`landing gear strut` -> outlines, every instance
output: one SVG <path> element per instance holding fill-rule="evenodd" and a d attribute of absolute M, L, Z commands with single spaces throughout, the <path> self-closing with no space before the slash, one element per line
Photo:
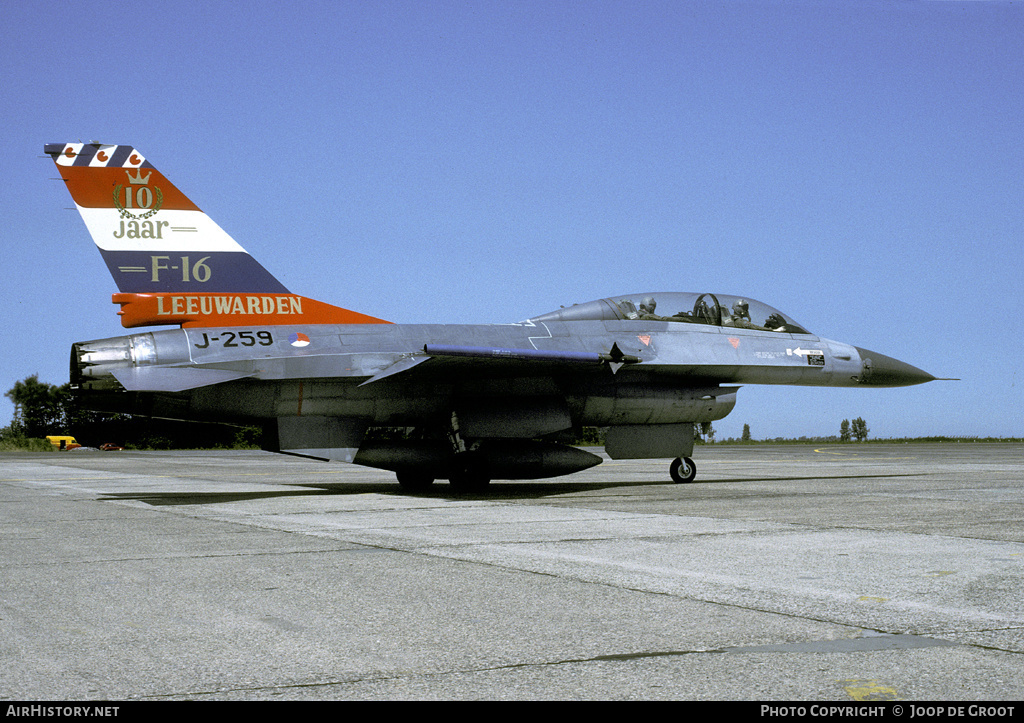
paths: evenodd
<path fill-rule="evenodd" d="M 696 467 L 692 459 L 685 457 L 675 458 L 670 466 L 669 471 L 672 480 L 676 483 L 688 483 L 694 481 L 696 474 Z"/>

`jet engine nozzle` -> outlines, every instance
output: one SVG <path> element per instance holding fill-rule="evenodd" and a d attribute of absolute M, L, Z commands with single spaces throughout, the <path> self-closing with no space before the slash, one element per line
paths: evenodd
<path fill-rule="evenodd" d="M 154 363 L 156 358 L 155 342 L 152 332 L 127 336 L 75 343 L 72 347 L 70 362 L 70 379 L 74 388 L 94 390 L 120 388 L 113 376 L 112 370 Z"/>

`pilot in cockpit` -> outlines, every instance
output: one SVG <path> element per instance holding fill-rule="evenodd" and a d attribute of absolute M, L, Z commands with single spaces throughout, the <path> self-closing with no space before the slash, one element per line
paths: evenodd
<path fill-rule="evenodd" d="M 762 330 L 766 330 L 766 327 L 759 326 L 753 323 L 750 316 L 748 302 L 743 299 L 738 299 L 732 303 L 732 312 L 727 319 L 723 320 L 723 326 Z"/>
<path fill-rule="evenodd" d="M 653 297 L 645 297 L 641 302 L 639 310 L 639 318 L 644 319 L 657 319 L 655 312 L 657 304 Z"/>
<path fill-rule="evenodd" d="M 732 306 L 732 311 L 731 320 L 735 321 L 742 320 L 751 321 L 749 310 L 748 302 L 743 299 L 737 299 Z"/>

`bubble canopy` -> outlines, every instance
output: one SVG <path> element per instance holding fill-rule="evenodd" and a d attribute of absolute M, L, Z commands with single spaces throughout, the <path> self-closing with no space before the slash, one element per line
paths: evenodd
<path fill-rule="evenodd" d="M 807 330 L 787 315 L 768 305 L 748 297 L 723 294 L 688 292 L 654 292 L 612 297 L 570 306 L 532 318 L 532 322 L 557 321 L 652 321 L 706 325 L 795 334 L 810 334 Z"/>

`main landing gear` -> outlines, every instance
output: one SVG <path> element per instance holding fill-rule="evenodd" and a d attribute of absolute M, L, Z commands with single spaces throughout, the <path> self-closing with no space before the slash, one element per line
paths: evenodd
<path fill-rule="evenodd" d="M 490 483 L 491 479 L 487 463 L 483 457 L 474 452 L 461 452 L 452 456 L 447 465 L 447 477 L 451 486 L 457 491 L 464 492 L 480 491 L 486 489 Z M 405 490 L 415 492 L 421 492 L 431 488 L 435 480 L 430 472 L 411 469 L 397 471 L 397 478 L 400 486 Z"/>
<path fill-rule="evenodd" d="M 675 483 L 688 483 L 694 481 L 696 474 L 696 467 L 692 459 L 684 457 L 674 459 L 669 468 L 669 472 L 672 479 Z"/>
<path fill-rule="evenodd" d="M 479 491 L 487 488 L 491 480 L 485 460 L 475 452 L 461 452 L 452 459 L 449 474 L 449 484 L 458 491 Z"/>
<path fill-rule="evenodd" d="M 446 462 L 440 465 L 434 465 L 431 471 L 420 469 L 408 469 L 397 471 L 398 484 L 404 489 L 410 491 L 423 491 L 430 488 L 434 482 L 434 474 L 447 478 L 452 488 L 462 493 L 485 490 L 491 482 L 491 472 L 487 461 L 482 454 L 469 448 L 460 433 L 460 427 L 457 414 L 453 411 L 451 415 L 451 425 L 447 431 L 447 436 L 451 451 Z"/>

